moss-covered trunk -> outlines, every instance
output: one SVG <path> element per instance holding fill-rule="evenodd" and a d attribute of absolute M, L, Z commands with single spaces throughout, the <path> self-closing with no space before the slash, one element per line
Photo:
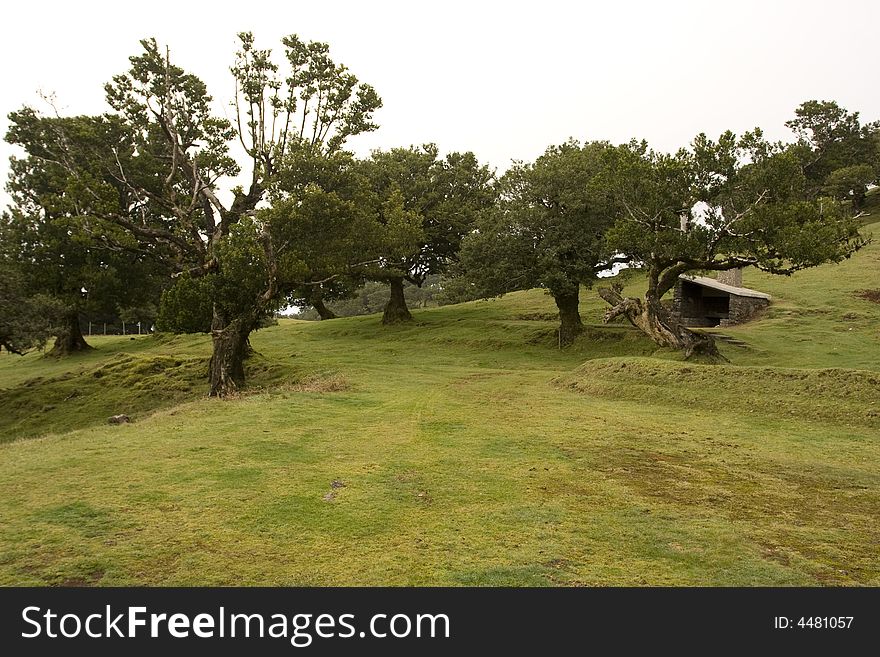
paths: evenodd
<path fill-rule="evenodd" d="M 852 191 L 852 205 L 854 210 L 859 211 L 864 208 L 867 192 L 867 187 L 857 185 Z"/>
<path fill-rule="evenodd" d="M 244 362 L 250 352 L 249 335 L 256 323 L 254 315 L 249 313 L 238 316 L 226 323 L 221 315 L 215 311 L 212 331 L 213 351 L 209 366 L 210 386 L 210 396 L 224 397 L 239 391 L 245 385 Z"/>
<path fill-rule="evenodd" d="M 661 304 L 659 296 L 656 292 L 656 285 L 650 285 L 644 300 L 630 297 L 623 298 L 620 286 L 615 285 L 610 288 L 599 288 L 599 296 L 612 306 L 605 313 L 604 321 L 608 322 L 618 316 L 622 315 L 654 341 L 657 345 L 682 350 L 687 358 L 697 354 L 720 360 L 727 360 L 718 350 L 713 337 L 708 334 L 695 332 L 679 324 Z"/>
<path fill-rule="evenodd" d="M 80 325 L 79 311 L 72 311 L 64 317 L 63 324 L 57 336 L 52 349 L 48 354 L 52 356 L 66 356 L 71 354 L 84 352 L 93 349 L 86 342 L 82 333 Z"/>
<path fill-rule="evenodd" d="M 390 279 L 390 297 L 384 311 L 382 324 L 392 324 L 411 321 L 412 317 L 406 303 L 404 295 L 403 278 L 399 277 Z"/>
<path fill-rule="evenodd" d="M 313 291 L 309 298 L 309 302 L 319 315 L 321 320 L 335 319 L 337 316 L 334 312 L 325 305 L 320 291 Z"/>
<path fill-rule="evenodd" d="M 571 345 L 579 334 L 583 332 L 583 324 L 579 312 L 579 295 L 577 289 L 573 292 L 563 293 L 554 295 L 555 302 L 559 310 L 560 328 L 559 326 L 559 342 L 560 346 L 566 346 Z"/>

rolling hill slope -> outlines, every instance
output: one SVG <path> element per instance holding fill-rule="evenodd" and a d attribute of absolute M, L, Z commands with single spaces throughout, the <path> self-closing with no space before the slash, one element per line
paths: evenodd
<path fill-rule="evenodd" d="M 747 271 L 745 284 L 775 296 L 764 319 L 723 331 L 746 345 L 721 344 L 731 364 L 718 366 L 682 362 L 679 354 L 658 350 L 628 325 L 601 326 L 602 304 L 590 290 L 583 294 L 582 312 L 590 330 L 573 347 L 560 351 L 555 345 L 553 300 L 536 290 L 497 299 L 417 312 L 413 326 L 382 328 L 376 315 L 316 323 L 285 321 L 252 336 L 257 355 L 247 365 L 252 389 L 232 401 L 206 400 L 203 376 L 210 348 L 207 336 L 93 338 L 96 351 L 68 361 L 0 355 L 0 584 L 69 585 L 183 584 L 396 585 L 745 585 L 880 584 L 880 305 L 859 294 L 880 287 L 880 245 L 873 244 L 848 261 L 780 278 Z M 106 417 L 117 412 L 132 415 L 132 425 L 107 426 Z M 630 290 L 638 294 L 639 274 L 629 272 Z"/>

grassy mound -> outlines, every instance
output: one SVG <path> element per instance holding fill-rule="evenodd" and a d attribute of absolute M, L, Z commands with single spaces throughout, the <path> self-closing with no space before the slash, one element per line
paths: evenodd
<path fill-rule="evenodd" d="M 74 367 L 68 371 L 25 379 L 10 387 L 0 389 L 0 404 L 5 410 L 0 416 L 0 443 L 48 434 L 62 434 L 73 430 L 107 423 L 109 416 L 124 414 L 137 421 L 150 414 L 204 396 L 207 389 L 208 356 L 145 354 L 138 350 L 133 353 L 117 352 L 108 358 L 81 363 L 75 359 L 67 364 Z M 246 369 L 253 387 L 257 388 L 274 385 L 286 380 L 289 373 L 283 366 L 256 354 L 247 361 Z M 173 340 L 160 336 L 153 344 L 158 349 L 167 348 Z M 151 338 L 142 338 L 141 344 L 152 342 Z"/>
<path fill-rule="evenodd" d="M 626 358 L 589 361 L 571 373 L 555 380 L 556 384 L 576 391 L 609 399 L 630 400 L 690 409 L 696 407 L 729 415 L 761 414 L 782 419 L 792 417 L 880 429 L 880 372 L 840 369 L 799 369 L 680 363 L 651 359 Z"/>
<path fill-rule="evenodd" d="M 11 388 L 0 389 L 0 403 L 6 411 L 0 416 L 0 442 L 52 433 L 61 433 L 106 422 L 110 415 L 126 414 L 136 421 L 144 415 L 194 398 L 203 392 L 207 361 L 198 357 L 144 356 L 121 354 L 95 367 L 56 375 L 28 379 Z"/>

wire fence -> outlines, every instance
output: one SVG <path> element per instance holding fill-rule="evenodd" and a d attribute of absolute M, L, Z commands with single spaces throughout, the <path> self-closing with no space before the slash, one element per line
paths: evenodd
<path fill-rule="evenodd" d="M 142 335 L 151 334 L 154 329 L 153 323 L 141 322 L 101 322 L 84 320 L 80 322 L 82 334 L 86 337 L 98 335 Z"/>

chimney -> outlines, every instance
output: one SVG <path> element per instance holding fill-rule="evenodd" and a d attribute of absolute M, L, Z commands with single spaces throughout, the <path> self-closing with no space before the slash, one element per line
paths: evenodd
<path fill-rule="evenodd" d="M 743 283 L 742 275 L 743 271 L 741 267 L 733 269 L 718 272 L 717 277 L 717 282 L 736 287 L 742 287 Z"/>

